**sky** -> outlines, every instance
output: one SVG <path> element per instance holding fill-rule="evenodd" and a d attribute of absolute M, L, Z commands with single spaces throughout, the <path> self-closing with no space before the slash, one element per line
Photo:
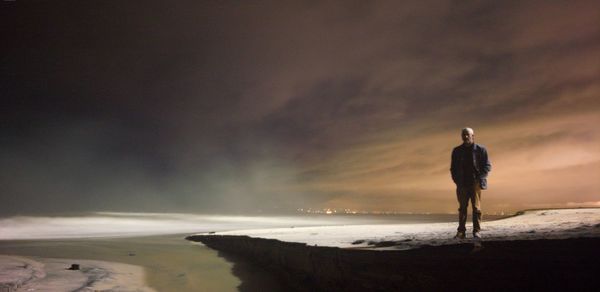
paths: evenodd
<path fill-rule="evenodd" d="M 458 206 L 449 171 L 451 149 L 461 144 L 460 131 L 464 126 L 474 128 L 476 142 L 487 147 L 492 165 L 488 188 L 482 195 L 483 212 L 515 211 L 526 208 L 600 206 L 600 4 L 596 1 L 28 1 L 18 0 L 0 2 L 0 115 L 0 216 L 97 211 L 220 213 L 286 213 L 301 208 L 331 208 L 376 211 L 419 212 L 456 212 Z"/>

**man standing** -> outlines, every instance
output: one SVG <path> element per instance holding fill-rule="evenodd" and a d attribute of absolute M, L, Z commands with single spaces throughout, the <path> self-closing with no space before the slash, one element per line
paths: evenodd
<path fill-rule="evenodd" d="M 467 209 L 470 200 L 472 205 L 473 237 L 480 240 L 480 227 L 482 214 L 480 205 L 481 199 L 481 190 L 487 189 L 487 178 L 488 174 L 491 170 L 491 164 L 489 160 L 486 148 L 480 145 L 474 143 L 474 131 L 470 128 L 463 128 L 461 134 L 463 144 L 453 149 L 451 160 L 451 172 L 452 178 L 457 187 L 456 193 L 459 204 L 459 224 L 458 231 L 455 238 L 464 239 L 466 230 Z"/>

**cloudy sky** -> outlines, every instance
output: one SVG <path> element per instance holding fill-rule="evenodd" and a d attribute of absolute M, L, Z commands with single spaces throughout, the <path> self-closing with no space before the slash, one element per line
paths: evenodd
<path fill-rule="evenodd" d="M 0 93 L 1 97 L 0 176 L 1 215 L 91 211 L 264 212 L 285 212 L 299 208 L 343 208 L 424 212 L 454 212 L 457 208 L 454 186 L 449 175 L 450 151 L 460 143 L 460 128 L 469 126 L 475 129 L 476 142 L 487 146 L 493 166 L 487 191 L 483 193 L 483 212 L 511 211 L 537 207 L 600 206 L 600 3 L 593 1 L 344 1 L 14 1 L 0 3 Z"/>

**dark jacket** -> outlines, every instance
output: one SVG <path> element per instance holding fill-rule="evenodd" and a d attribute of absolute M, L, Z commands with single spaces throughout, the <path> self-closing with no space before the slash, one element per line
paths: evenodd
<path fill-rule="evenodd" d="M 473 144 L 473 164 L 475 167 L 475 175 L 482 189 L 487 189 L 487 178 L 488 174 L 491 170 L 491 164 L 489 160 L 487 151 L 485 147 L 477 144 Z M 454 148 L 452 152 L 451 165 L 450 169 L 453 181 L 459 188 L 463 183 L 464 179 L 463 168 L 464 159 L 463 150 L 467 147 L 463 144 Z"/>

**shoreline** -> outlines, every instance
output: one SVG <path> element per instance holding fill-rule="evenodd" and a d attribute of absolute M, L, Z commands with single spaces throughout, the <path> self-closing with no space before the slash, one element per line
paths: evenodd
<path fill-rule="evenodd" d="M 600 257 L 600 238 L 545 239 L 484 242 L 484 249 L 473 251 L 473 244 L 461 244 L 438 246 L 426 246 L 409 250 L 374 250 L 316 246 L 270 239 L 225 235 L 196 235 L 187 237 L 188 240 L 200 242 L 218 251 L 230 259 L 238 258 L 271 272 L 279 281 L 293 290 L 302 291 L 389 291 L 403 290 L 416 291 L 493 290 L 499 291 L 514 290 L 545 290 L 568 289 L 591 290 L 597 275 L 595 268 Z"/>

